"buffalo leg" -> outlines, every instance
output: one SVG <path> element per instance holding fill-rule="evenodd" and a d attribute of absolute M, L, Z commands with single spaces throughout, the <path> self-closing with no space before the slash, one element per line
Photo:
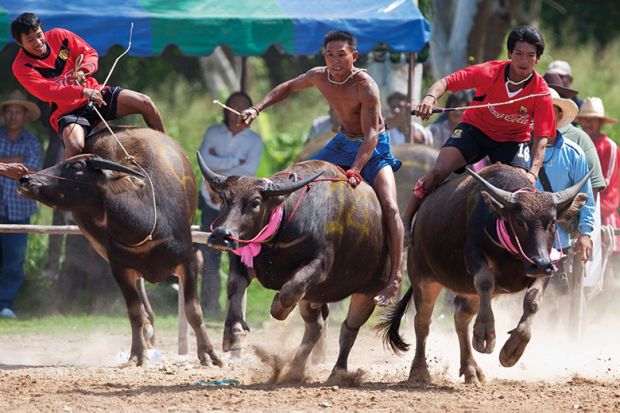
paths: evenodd
<path fill-rule="evenodd" d="M 148 322 L 137 286 L 137 282 L 139 275 L 133 270 L 118 266 L 111 262 L 112 271 L 115 279 L 120 288 L 126 303 L 130 323 L 132 331 L 132 338 L 130 356 L 127 364 L 141 366 L 144 362 L 147 345 L 143 334 L 145 326 Z"/>
<path fill-rule="evenodd" d="M 416 338 L 416 349 L 414 359 L 411 367 L 408 381 L 413 382 L 430 383 L 431 379 L 426 360 L 426 340 L 428 336 L 432 319 L 432 313 L 438 296 L 442 288 L 441 284 L 435 283 L 415 282 L 415 279 L 413 284 L 414 301 L 416 312 L 414 322 Z"/>
<path fill-rule="evenodd" d="M 550 278 L 537 278 L 526 292 L 523 303 L 523 314 L 516 328 L 509 332 L 510 336 L 502 348 L 499 356 L 500 362 L 504 367 L 511 367 L 519 360 L 531 338 L 531 327 L 534 316 L 539 310 L 541 305 L 544 291 Z"/>
<path fill-rule="evenodd" d="M 194 331 L 197 342 L 197 355 L 202 365 L 207 365 L 209 362 L 207 355 L 209 356 L 213 363 L 218 366 L 223 366 L 223 363 L 216 353 L 208 337 L 206 328 L 204 324 L 203 316 L 197 295 L 197 281 L 195 265 L 187 263 L 178 267 L 175 272 L 178 276 L 182 286 L 185 305 L 185 314 L 188 322 Z"/>
<path fill-rule="evenodd" d="M 477 312 L 479 307 L 479 299 L 470 299 L 460 296 L 456 296 L 454 300 L 455 309 L 454 320 L 456 332 L 459 340 L 460 354 L 460 369 L 459 376 L 465 376 L 465 383 L 471 383 L 476 384 L 485 381 L 485 376 L 473 357 L 471 344 L 469 337 L 469 325 L 474 316 Z"/>
<path fill-rule="evenodd" d="M 243 302 L 245 293 L 251 280 L 247 270 L 241 262 L 239 257 L 229 253 L 230 261 L 230 269 L 227 282 L 227 291 L 228 305 L 223 336 L 223 352 L 240 350 L 242 337 L 249 328 L 244 319 Z"/>
<path fill-rule="evenodd" d="M 339 354 L 335 365 L 328 380 L 328 383 L 336 383 L 340 374 L 347 372 L 348 366 L 348 358 L 352 347 L 358 334 L 360 328 L 368 319 L 371 315 L 375 307 L 374 297 L 357 293 L 352 295 L 347 316 L 341 326 L 339 340 Z"/>
<path fill-rule="evenodd" d="M 322 261 L 319 259 L 315 259 L 296 272 L 292 278 L 284 284 L 274 298 L 272 304 L 270 313 L 276 320 L 284 320 L 288 316 L 305 294 L 308 285 L 313 281 L 317 280 L 322 270 Z"/>
<path fill-rule="evenodd" d="M 148 321 L 145 325 L 143 334 L 148 347 L 152 348 L 155 344 L 155 327 L 154 322 L 155 316 L 148 298 L 145 287 L 144 278 L 140 277 L 137 281 L 137 287 Z"/>
<path fill-rule="evenodd" d="M 297 350 L 293 359 L 290 363 L 286 372 L 278 381 L 287 383 L 300 382 L 303 380 L 305 366 L 310 353 L 320 338 L 323 330 L 326 326 L 322 314 L 321 308 L 313 308 L 312 304 L 306 300 L 302 300 L 299 305 L 300 312 L 305 324 L 305 329 L 301 344 Z"/>
<path fill-rule="evenodd" d="M 320 306 L 321 310 L 321 316 L 323 319 L 324 327 L 323 325 L 321 336 L 312 351 L 311 356 L 311 364 L 319 364 L 324 362 L 326 357 L 327 345 L 327 336 L 329 321 L 329 308 L 328 304 L 324 303 Z"/>
<path fill-rule="evenodd" d="M 492 353 L 494 348 L 496 339 L 494 315 L 491 304 L 495 286 L 495 281 L 494 276 L 489 269 L 487 265 L 483 265 L 481 269 L 476 274 L 474 278 L 474 286 L 480 298 L 479 310 L 474 324 L 473 333 L 473 346 L 478 352 L 485 353 Z"/>

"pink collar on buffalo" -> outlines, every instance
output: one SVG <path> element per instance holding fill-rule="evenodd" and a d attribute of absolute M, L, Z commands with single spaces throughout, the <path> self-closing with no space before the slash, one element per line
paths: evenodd
<path fill-rule="evenodd" d="M 240 256 L 243 263 L 249 268 L 253 268 L 253 258 L 259 254 L 261 250 L 261 243 L 272 237 L 277 231 L 281 223 L 283 215 L 283 208 L 282 205 L 273 210 L 268 223 L 254 238 L 248 241 L 242 241 L 246 244 L 232 251 L 234 253 Z"/>
<path fill-rule="evenodd" d="M 528 261 L 533 264 L 534 264 L 532 260 L 528 257 L 525 254 L 522 250 L 518 240 L 515 233 L 515 236 L 518 247 L 514 245 L 503 220 L 498 218 L 496 222 L 496 230 L 498 237 L 500 243 L 503 248 L 516 255 L 520 255 Z M 552 247 L 550 254 L 550 259 L 553 264 L 560 261 L 564 256 L 562 252 Z M 559 236 L 556 229 L 556 234 L 558 237 L 559 242 Z"/>

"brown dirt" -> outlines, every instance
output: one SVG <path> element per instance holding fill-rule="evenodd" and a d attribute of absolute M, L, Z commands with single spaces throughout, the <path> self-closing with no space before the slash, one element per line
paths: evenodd
<path fill-rule="evenodd" d="M 535 337 L 520 363 L 511 369 L 500 368 L 497 357 L 505 328 L 498 322 L 498 347 L 492 355 L 475 355 L 490 381 L 480 386 L 464 385 L 457 376 L 458 368 L 457 340 L 451 329 L 439 328 L 428 339 L 429 365 L 436 384 L 428 386 L 408 386 L 405 382 L 413 354 L 394 355 L 384 350 L 379 338 L 368 328 L 363 329 L 350 357 L 350 370 L 362 369 L 365 373 L 360 387 L 342 387 L 325 385 L 337 352 L 337 328 L 329 329 L 327 362 L 308 367 L 306 383 L 299 385 L 273 385 L 268 383 L 273 371 L 249 350 L 237 358 L 226 355 L 227 367 L 200 367 L 191 347 L 188 356 L 176 355 L 176 337 L 172 334 L 160 334 L 158 348 L 161 354 L 159 360 L 151 360 L 145 368 L 120 367 L 122 357 L 129 347 L 129 334 L 52 336 L 0 336 L 0 411 L 118 411 L 137 412 L 160 411 L 238 411 L 242 412 L 285 411 L 458 411 L 542 411 L 546 412 L 573 411 L 620 411 L 620 391 L 617 340 L 597 340 L 583 344 L 579 353 L 569 349 L 566 343 Z M 248 346 L 259 345 L 280 356 L 294 348 L 301 336 L 298 319 L 286 323 L 268 322 L 247 338 Z M 242 385 L 208 387 L 197 384 L 199 380 L 209 381 L 224 378 L 238 379 Z M 221 331 L 210 331 L 212 340 L 221 341 Z M 409 332 L 405 337 L 411 342 L 412 336 Z"/>

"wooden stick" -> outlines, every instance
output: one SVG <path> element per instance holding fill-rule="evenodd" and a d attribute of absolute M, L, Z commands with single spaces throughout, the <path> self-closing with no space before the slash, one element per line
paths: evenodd
<path fill-rule="evenodd" d="M 241 116 L 241 113 L 234 109 L 225 105 L 218 100 L 213 100 L 213 103 L 218 105 L 227 110 L 239 116 Z"/>

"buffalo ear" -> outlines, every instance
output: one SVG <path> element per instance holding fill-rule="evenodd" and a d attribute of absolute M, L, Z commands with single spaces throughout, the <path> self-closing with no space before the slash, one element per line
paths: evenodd
<path fill-rule="evenodd" d="M 507 209 L 498 201 L 486 191 L 481 191 L 482 198 L 489 209 L 497 216 L 502 219 L 507 219 Z"/>
<path fill-rule="evenodd" d="M 588 195 L 584 193 L 580 193 L 576 195 L 572 202 L 562 209 L 557 211 L 557 223 L 568 233 L 572 233 L 576 231 L 578 227 L 579 217 L 579 213 L 581 208 L 586 202 L 588 198 Z"/>

